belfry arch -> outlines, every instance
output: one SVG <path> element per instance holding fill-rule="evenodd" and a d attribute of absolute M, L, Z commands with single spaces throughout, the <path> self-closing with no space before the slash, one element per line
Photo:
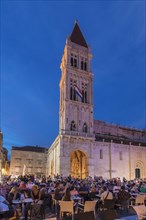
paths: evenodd
<path fill-rule="evenodd" d="M 73 151 L 70 155 L 70 172 L 71 176 L 76 177 L 74 178 L 78 178 L 78 177 L 82 179 L 84 179 L 87 175 L 88 177 L 88 164 L 87 157 L 85 153 L 79 150 L 77 150 Z"/>

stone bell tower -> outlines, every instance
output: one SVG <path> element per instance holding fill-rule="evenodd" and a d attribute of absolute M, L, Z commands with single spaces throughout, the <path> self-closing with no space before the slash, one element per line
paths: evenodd
<path fill-rule="evenodd" d="M 93 98 L 92 87 L 93 75 L 91 71 L 91 62 L 92 56 L 90 48 L 87 44 L 77 22 L 76 22 L 70 37 L 67 38 L 61 63 L 60 68 L 61 66 L 62 75 L 60 81 L 60 123 L 59 130 L 60 134 L 83 136 L 92 137 L 93 133 Z"/>

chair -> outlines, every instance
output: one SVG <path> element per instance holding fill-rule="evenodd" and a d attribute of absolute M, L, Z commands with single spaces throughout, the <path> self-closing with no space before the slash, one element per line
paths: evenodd
<path fill-rule="evenodd" d="M 62 215 L 64 212 L 71 213 L 72 217 L 72 220 L 74 219 L 74 201 L 59 201 L 60 209 L 60 219 L 62 219 Z"/>
<path fill-rule="evenodd" d="M 42 218 L 40 219 L 45 219 L 45 208 L 46 208 L 43 202 L 42 204 L 34 203 L 36 204 L 31 204 L 30 207 L 30 216 L 29 214 L 30 220 L 36 218 L 40 216 Z"/>
<path fill-rule="evenodd" d="M 138 194 L 136 197 L 135 201 L 135 205 L 143 205 L 145 202 L 146 195 L 142 195 Z"/>
<path fill-rule="evenodd" d="M 97 201 L 93 200 L 95 201 L 86 201 L 84 205 L 82 204 L 79 204 L 78 210 L 79 209 L 83 210 L 84 214 L 85 212 L 89 212 L 93 211 L 94 213 L 94 217 L 95 215 L 95 208 Z M 81 205 L 81 207 L 79 206 Z"/>
<path fill-rule="evenodd" d="M 137 206 L 132 206 L 132 207 L 135 211 L 137 215 L 139 220 L 143 220 L 141 219 L 146 218 L 146 206 L 144 205 L 139 205 Z"/>

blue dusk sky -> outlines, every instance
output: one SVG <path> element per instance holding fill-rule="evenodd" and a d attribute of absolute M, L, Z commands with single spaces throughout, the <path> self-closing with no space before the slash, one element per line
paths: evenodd
<path fill-rule="evenodd" d="M 144 129 L 146 128 L 146 74 L 145 67 L 146 55 L 146 25 L 145 21 L 146 15 L 145 4 L 145 0 L 110 1 L 30 1 L 14 1 L 1 0 L 1 7 L 1 99 L 0 126 L 3 133 L 3 146 L 9 150 L 9 155 L 12 146 L 36 145 L 49 147 L 58 134 L 59 126 L 59 83 L 61 76 L 60 64 L 67 36 L 71 34 L 76 19 L 87 42 L 90 46 L 93 54 L 92 67 L 92 71 L 94 75 L 93 89 L 94 99 L 94 119 L 100 120 L 129 127 Z"/>

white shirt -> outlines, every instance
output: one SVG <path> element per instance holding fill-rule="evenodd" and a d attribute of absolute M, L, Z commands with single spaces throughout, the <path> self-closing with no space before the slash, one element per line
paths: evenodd
<path fill-rule="evenodd" d="M 104 201 L 106 197 L 106 199 L 109 199 L 110 200 L 113 199 L 113 194 L 110 192 L 109 191 L 105 191 L 101 194 L 101 198 L 100 199 L 101 199 L 101 201 Z M 109 195 L 107 196 L 107 194 Z M 109 193 L 109 194 L 108 193 Z"/>

